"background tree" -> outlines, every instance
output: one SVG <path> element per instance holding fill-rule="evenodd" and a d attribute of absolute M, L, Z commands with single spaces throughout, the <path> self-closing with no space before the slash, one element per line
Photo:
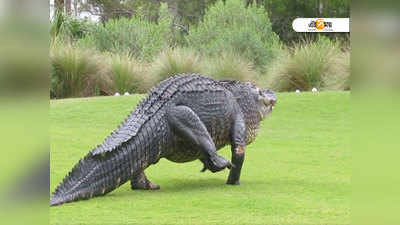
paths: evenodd
<path fill-rule="evenodd" d="M 55 10 L 57 11 L 64 12 L 64 0 L 55 0 L 54 2 Z"/>
<path fill-rule="evenodd" d="M 115 19 L 125 17 L 129 18 L 133 15 L 139 16 L 153 22 L 158 22 L 160 3 L 164 2 L 168 4 L 169 12 L 172 18 L 171 31 L 173 35 L 173 42 L 178 45 L 183 43 L 184 36 L 188 34 L 191 28 L 203 19 L 206 9 L 214 5 L 217 0 L 117 0 L 55 0 L 55 6 L 70 15 L 78 15 L 82 12 L 87 12 L 94 16 L 98 16 L 103 23 L 110 19 Z M 315 39 L 319 34 L 311 33 L 296 33 L 292 28 L 291 24 L 294 19 L 300 17 L 350 17 L 350 0 L 243 0 L 243 4 L 247 7 L 251 4 L 255 4 L 259 7 L 264 7 L 267 12 L 271 22 L 273 31 L 277 33 L 282 41 L 288 44 L 304 39 Z M 333 38 L 339 37 L 344 40 L 348 40 L 348 35 L 341 33 L 330 33 L 323 35 Z M 74 6 L 72 9 L 71 4 Z"/>
<path fill-rule="evenodd" d="M 319 34 L 313 33 L 298 33 L 292 30 L 292 23 L 295 18 L 303 17 L 303 18 L 326 17 L 334 17 L 343 18 L 350 17 L 350 0 L 277 0 L 246 0 L 246 4 L 256 4 L 263 7 L 268 11 L 273 30 L 280 36 L 281 40 L 287 43 L 290 43 L 304 39 L 316 39 Z M 348 35 L 344 33 L 330 33 L 325 35 L 334 38 L 338 37 L 342 39 L 347 39 Z"/>

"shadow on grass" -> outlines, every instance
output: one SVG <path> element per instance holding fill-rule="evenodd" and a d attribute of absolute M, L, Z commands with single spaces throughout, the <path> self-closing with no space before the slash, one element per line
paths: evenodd
<path fill-rule="evenodd" d="M 190 191 L 207 190 L 220 189 L 227 185 L 225 184 L 225 180 L 217 178 L 199 179 L 181 179 L 173 178 L 175 179 L 170 179 L 163 189 L 164 189 L 164 192 L 169 193 L 179 192 L 184 191 Z"/>
<path fill-rule="evenodd" d="M 225 185 L 226 187 L 225 180 L 221 179 L 214 178 L 212 179 L 189 179 L 191 180 L 185 179 L 186 180 L 178 179 L 171 179 L 162 181 L 156 184 L 160 184 L 161 190 L 150 191 L 148 190 L 130 190 L 130 187 L 128 190 L 119 192 L 114 192 L 107 194 L 110 196 L 120 196 L 140 194 L 150 193 L 153 194 L 163 194 L 183 192 L 197 192 L 200 190 L 205 190 L 222 189 Z M 126 185 L 131 185 L 127 183 Z"/>
<path fill-rule="evenodd" d="M 233 190 L 240 191 L 246 189 L 250 186 L 254 185 L 260 182 L 254 181 L 247 181 L 242 185 L 226 185 L 226 179 L 217 178 L 197 179 L 187 179 L 183 180 L 181 179 L 175 178 L 173 179 L 163 180 L 158 183 L 156 183 L 161 185 L 161 190 L 152 191 L 146 190 L 134 190 L 126 189 L 123 191 L 110 193 L 109 196 L 127 196 L 147 194 L 156 195 L 160 195 L 178 193 L 186 193 L 206 191 L 223 191 L 228 189 Z M 130 184 L 124 184 L 129 185 Z"/>
<path fill-rule="evenodd" d="M 298 179 L 272 179 L 267 181 L 265 180 L 243 180 L 241 185 L 237 186 L 227 185 L 224 178 L 184 179 L 174 178 L 160 180 L 157 183 L 161 185 L 161 190 L 149 191 L 151 190 L 131 190 L 129 182 L 126 183 L 118 189 L 104 196 L 100 196 L 96 197 L 96 201 L 104 202 L 113 201 L 127 197 L 130 199 L 148 197 L 152 196 L 158 198 L 165 195 L 169 196 L 182 195 L 189 195 L 192 193 L 198 193 L 211 191 L 217 193 L 227 192 L 236 193 L 247 193 L 255 190 L 259 193 L 264 193 L 272 196 L 277 194 L 286 193 L 290 194 L 307 195 L 311 193 L 316 197 L 336 197 L 339 192 L 342 196 L 347 192 L 349 184 L 338 184 L 334 182 L 325 182 L 309 181 Z"/>

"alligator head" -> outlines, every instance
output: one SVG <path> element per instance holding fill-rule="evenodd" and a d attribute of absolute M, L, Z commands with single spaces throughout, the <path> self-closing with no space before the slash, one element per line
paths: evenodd
<path fill-rule="evenodd" d="M 263 119 L 273 110 L 277 100 L 276 96 L 274 92 L 268 89 L 264 89 L 264 90 L 259 89 L 257 90 L 258 94 L 257 99 L 258 104 L 258 108 L 261 118 L 262 119 Z"/>
<path fill-rule="evenodd" d="M 234 94 L 235 98 L 242 99 L 253 98 L 257 105 L 257 109 L 261 118 L 261 120 L 265 118 L 273 110 L 275 105 L 277 101 L 277 97 L 273 91 L 268 89 L 261 89 L 255 85 L 250 82 L 242 82 L 234 80 L 221 80 L 220 83 Z M 242 93 L 249 93 L 251 96 L 244 94 Z M 242 105 L 241 107 L 246 107 L 246 105 Z"/>

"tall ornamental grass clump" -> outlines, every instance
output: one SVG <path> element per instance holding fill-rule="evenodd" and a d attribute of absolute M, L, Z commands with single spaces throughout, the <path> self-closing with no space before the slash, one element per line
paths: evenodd
<path fill-rule="evenodd" d="M 341 54 L 338 54 L 336 58 L 334 59 L 334 63 L 336 66 L 336 73 L 333 73 L 328 76 L 324 76 L 323 79 L 324 86 L 323 89 L 326 90 L 350 90 L 351 88 L 351 80 L 350 73 L 351 75 L 350 56 L 350 52 L 345 52 Z"/>
<path fill-rule="evenodd" d="M 150 88 L 149 86 L 153 83 L 149 83 L 148 78 L 146 79 L 144 66 L 139 62 L 126 53 L 120 54 L 109 54 L 105 55 L 108 61 L 106 71 L 103 76 L 102 80 L 104 84 L 103 87 L 113 94 L 116 92 L 123 93 L 127 92 L 132 93 L 142 93 L 148 90 Z"/>
<path fill-rule="evenodd" d="M 240 0 L 226 0 L 225 3 L 222 1 L 218 1 L 207 10 L 203 19 L 199 24 L 191 29 L 186 37 L 188 45 L 198 51 L 205 55 L 214 56 L 218 56 L 222 52 L 234 52 L 253 63 L 257 68 L 262 68 L 270 63 L 274 58 L 280 47 L 279 37 L 272 31 L 271 24 L 267 13 L 262 7 L 258 7 L 254 4 L 249 5 L 246 9 L 244 1 Z"/>
<path fill-rule="evenodd" d="M 140 74 L 140 70 L 137 70 L 139 66 L 132 61 L 129 56 L 130 55 L 124 54 L 126 55 L 116 55 L 112 56 L 111 61 L 111 68 L 113 85 L 116 90 L 117 91 L 121 93 L 130 92 L 131 92 L 135 89 L 135 85 L 132 79 Z"/>
<path fill-rule="evenodd" d="M 339 43 L 324 37 L 320 37 L 316 42 L 306 41 L 295 45 L 291 48 L 287 48 L 281 52 L 281 55 L 274 62 L 268 70 L 267 85 L 277 91 L 293 91 L 298 89 L 304 91 L 308 91 L 315 87 L 322 90 L 342 90 L 349 89 L 350 66 L 350 62 L 348 54 L 341 51 Z"/>
<path fill-rule="evenodd" d="M 254 65 L 246 59 L 243 58 L 235 53 L 229 52 L 223 52 L 220 56 L 208 58 L 202 61 L 203 69 L 203 73 L 218 80 L 225 79 L 233 79 L 243 81 L 254 81 L 257 79 L 258 75 L 257 71 L 254 69 Z"/>
<path fill-rule="evenodd" d="M 110 19 L 103 26 L 101 25 L 93 26 L 85 37 L 77 42 L 78 47 L 93 48 L 102 52 L 106 52 L 119 53 L 126 52 L 138 59 L 143 60 L 150 60 L 153 56 L 157 54 L 162 50 L 168 47 L 171 39 L 170 34 L 170 29 L 171 19 L 168 13 L 168 9 L 166 4 L 162 4 L 160 8 L 160 16 L 157 23 L 150 21 L 139 15 L 135 15 L 130 18 Z"/>
<path fill-rule="evenodd" d="M 117 92 L 124 94 L 125 92 L 134 93 L 143 93 L 149 90 L 157 81 L 148 76 L 146 72 L 148 65 L 136 60 L 126 53 L 117 54 L 109 53 L 102 53 L 92 50 L 76 48 L 69 45 L 65 46 L 59 45 L 56 47 L 52 47 L 50 55 L 51 65 L 51 81 L 50 90 L 52 98 L 83 97 L 101 95 L 113 95 Z"/>
<path fill-rule="evenodd" d="M 51 70 L 50 78 L 51 80 L 51 95 L 56 98 L 75 97 L 92 96 L 97 94 L 97 75 L 99 70 L 96 55 L 89 51 L 75 48 L 67 45 L 62 47 L 53 47 L 50 52 Z"/>
<path fill-rule="evenodd" d="M 202 72 L 202 67 L 199 56 L 193 50 L 180 48 L 172 49 L 170 48 L 160 53 L 155 59 L 152 63 L 149 69 L 148 73 L 150 77 L 155 78 L 156 82 L 161 81 L 177 74 L 186 73 L 198 73 Z"/>

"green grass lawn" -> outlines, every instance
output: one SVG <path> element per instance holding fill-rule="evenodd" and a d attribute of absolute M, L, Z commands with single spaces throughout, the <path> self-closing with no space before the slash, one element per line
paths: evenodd
<path fill-rule="evenodd" d="M 106 196 L 50 208 L 50 224 L 211 224 L 215 225 L 234 224 L 282 224 L 286 225 L 321 224 L 350 224 L 350 156 L 349 147 L 350 125 L 350 94 L 346 92 L 322 92 L 320 93 L 286 93 L 278 94 L 278 102 L 273 113 L 263 123 L 256 141 L 247 147 L 240 186 L 227 186 L 225 182 L 229 171 L 225 170 L 215 174 L 210 172 L 200 173 L 202 166 L 199 161 L 182 164 L 178 164 L 161 159 L 159 163 L 146 170 L 149 179 L 162 187 L 160 191 L 132 191 L 127 183 Z M 143 96 L 135 95 L 116 97 L 103 97 L 57 100 L 50 102 L 51 134 L 51 192 L 57 185 L 78 160 L 99 143 L 122 121 Z M 219 152 L 230 159 L 230 148 L 227 147 Z"/>

